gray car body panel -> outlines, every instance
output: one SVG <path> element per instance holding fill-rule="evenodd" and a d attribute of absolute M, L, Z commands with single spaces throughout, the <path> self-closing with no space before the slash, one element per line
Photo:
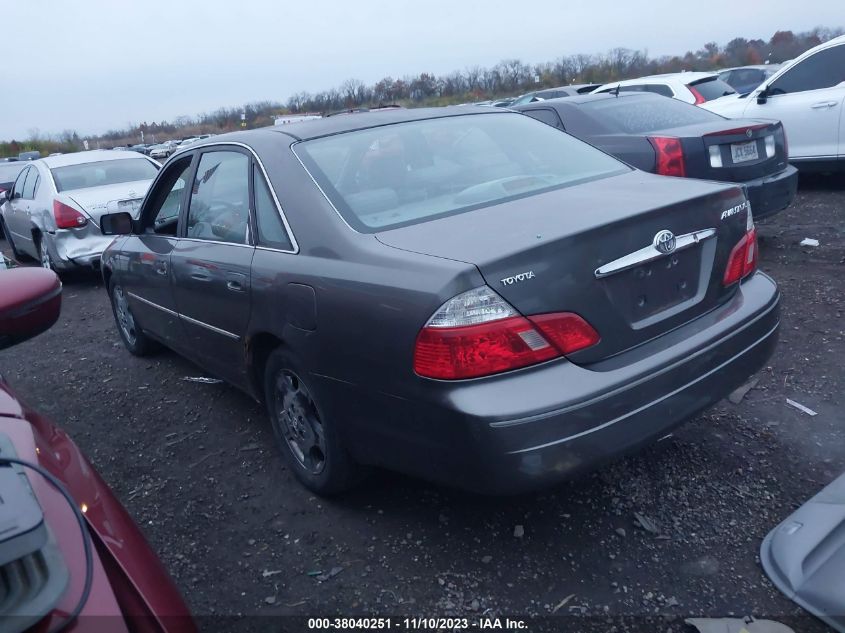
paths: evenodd
<path fill-rule="evenodd" d="M 837 631 L 845 633 L 845 474 L 842 474 L 770 532 L 761 545 L 760 557 L 765 572 L 779 590 L 789 598 L 821 619 Z"/>
<path fill-rule="evenodd" d="M 546 274 L 545 292 L 566 291 L 567 296 L 596 296 L 594 268 L 648 242 L 677 209 L 676 233 L 712 225 L 720 230 L 708 257 L 723 258 L 745 231 L 745 213 L 720 221 L 721 212 L 745 200 L 739 187 L 656 177 L 636 171 L 398 229 L 366 234 L 351 229 L 303 168 L 292 148 L 299 139 L 441 116 L 519 116 L 490 109 L 465 107 L 430 110 L 397 110 L 341 116 L 255 131 L 223 135 L 198 143 L 170 158 L 157 178 L 164 178 L 176 161 L 213 149 L 247 151 L 266 173 L 298 248 L 295 252 L 257 246 L 235 246 L 208 242 L 203 262 L 236 264 L 227 252 L 239 249 L 244 262 L 250 258 L 248 316 L 242 331 L 224 332 L 222 311 L 229 309 L 226 267 L 207 267 L 209 291 L 185 303 L 174 254 L 185 247 L 184 238 L 142 234 L 119 237 L 103 256 L 104 276 L 130 293 L 130 304 L 143 330 L 257 398 L 262 398 L 261 361 L 280 344 L 307 369 L 309 386 L 324 418 L 335 420 L 348 449 L 356 460 L 479 491 L 508 494 L 547 485 L 659 436 L 738 386 L 767 360 L 777 339 L 779 295 L 775 283 L 761 272 L 727 289 L 713 288 L 712 305 L 692 305 L 667 328 L 654 328 L 653 336 L 616 344 L 617 354 L 584 354 L 483 378 L 454 381 L 426 380 L 412 371 L 415 338 L 433 312 L 449 298 L 485 283 L 504 293 L 490 276 L 543 235 L 549 253 L 573 235 L 602 236 L 611 249 L 562 251 L 574 274 Z M 512 224 L 506 240 L 498 227 L 516 207 L 524 210 L 525 227 Z M 589 208 L 590 213 L 550 215 L 551 209 Z M 530 300 L 530 287 L 510 296 L 516 305 Z M 614 336 L 599 314 L 595 326 L 612 341 Z M 459 234 L 478 236 L 459 249 Z M 155 180 L 140 215 L 158 190 Z M 682 210 L 695 201 L 696 214 Z"/>

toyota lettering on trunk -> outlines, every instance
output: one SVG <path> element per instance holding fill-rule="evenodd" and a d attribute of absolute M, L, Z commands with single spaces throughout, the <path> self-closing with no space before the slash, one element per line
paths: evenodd
<path fill-rule="evenodd" d="M 511 285 L 515 283 L 524 281 L 535 277 L 535 273 L 530 270 L 515 275 L 504 278 L 500 280 L 503 285 Z"/>

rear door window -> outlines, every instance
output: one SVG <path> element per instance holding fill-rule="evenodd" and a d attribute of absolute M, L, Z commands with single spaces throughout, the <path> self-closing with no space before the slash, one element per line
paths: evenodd
<path fill-rule="evenodd" d="M 673 97 L 674 95 L 673 91 L 669 86 L 662 84 L 645 84 L 645 91 L 667 97 Z"/>
<path fill-rule="evenodd" d="M 22 196 L 25 199 L 34 199 L 34 194 L 36 185 L 38 178 L 38 173 L 36 167 L 31 167 L 28 171 L 27 177 L 23 187 Z"/>
<path fill-rule="evenodd" d="M 258 244 L 267 247 L 288 251 L 293 250 L 293 246 L 282 221 L 279 209 L 276 204 L 269 186 L 266 180 L 258 168 L 254 164 L 253 169 L 253 185 Z"/>
<path fill-rule="evenodd" d="M 192 186 L 187 219 L 186 237 L 242 244 L 248 243 L 249 199 L 249 158 L 242 152 L 228 151 L 207 151 L 201 155 Z"/>
<path fill-rule="evenodd" d="M 22 196 L 25 183 L 29 171 L 28 167 L 21 171 L 18 175 L 15 181 L 13 189 L 13 193 L 17 195 Z"/>
<path fill-rule="evenodd" d="M 845 45 L 839 45 L 821 51 L 794 65 L 780 77 L 772 83 L 769 91 L 771 95 L 785 94 L 829 88 L 838 85 L 845 80 Z"/>
<path fill-rule="evenodd" d="M 548 125 L 561 129 L 564 127 L 558 114 L 552 109 L 543 108 L 541 109 L 535 109 L 525 110 L 524 113 L 525 114 Z"/>
<path fill-rule="evenodd" d="M 695 89 L 706 101 L 708 101 L 732 94 L 735 94 L 735 90 L 728 84 L 720 79 L 716 76 L 689 83 L 688 86 Z"/>

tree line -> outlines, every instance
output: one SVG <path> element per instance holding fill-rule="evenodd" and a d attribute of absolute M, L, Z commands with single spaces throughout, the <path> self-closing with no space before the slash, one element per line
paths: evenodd
<path fill-rule="evenodd" d="M 651 57 L 646 50 L 615 48 L 603 54 L 580 54 L 563 56 L 551 61 L 529 64 L 517 59 L 507 59 L 489 67 L 474 66 L 442 75 L 424 72 L 399 78 L 385 77 L 370 85 L 356 79 L 348 79 L 338 86 L 314 93 L 304 92 L 293 93 L 285 102 L 261 101 L 238 107 L 223 108 L 196 116 L 180 116 L 171 121 L 147 122 L 109 131 L 89 139 L 89 148 L 139 143 L 142 131 L 147 142 L 184 137 L 202 133 L 221 133 L 245 127 L 250 128 L 272 125 L 274 116 L 281 114 L 312 112 L 322 113 L 387 104 L 398 104 L 406 106 L 436 106 L 500 98 L 549 87 L 581 83 L 604 83 L 647 75 L 685 71 L 709 71 L 728 67 L 787 61 L 823 42 L 845 33 L 844 29 L 820 27 L 807 32 L 777 31 L 768 41 L 738 37 L 721 46 L 710 41 L 700 49 L 683 54 Z M 58 135 L 46 136 L 32 130 L 27 141 L 0 142 L 0 155 L 6 156 L 33 149 L 48 152 L 82 150 L 82 141 L 74 131 L 66 131 Z"/>

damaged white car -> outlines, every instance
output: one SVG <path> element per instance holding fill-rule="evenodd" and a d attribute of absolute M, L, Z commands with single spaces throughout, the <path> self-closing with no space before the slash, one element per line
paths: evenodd
<path fill-rule="evenodd" d="M 126 211 L 135 215 L 148 188 L 159 168 L 158 162 L 136 152 L 114 152 L 97 150 L 44 158 L 31 162 L 18 176 L 0 208 L 0 226 L 15 258 L 30 257 L 36 259 L 45 267 L 60 271 L 83 267 L 99 267 L 101 253 L 114 238 L 101 235 L 98 218 L 107 213 Z"/>

